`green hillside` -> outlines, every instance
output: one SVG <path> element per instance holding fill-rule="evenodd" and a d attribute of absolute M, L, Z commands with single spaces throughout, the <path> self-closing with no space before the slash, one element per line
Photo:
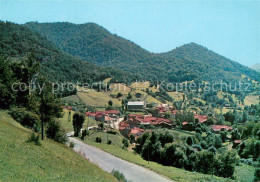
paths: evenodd
<path fill-rule="evenodd" d="M 70 55 L 62 51 L 58 48 L 55 45 L 39 34 L 34 32 L 27 28 L 23 26 L 16 24 L 8 22 L 4 22 L 0 21 L 0 55 L 5 59 L 11 60 L 20 58 L 33 51 L 36 53 L 36 57 L 42 64 L 41 74 L 42 74 L 51 81 L 70 81 L 74 82 L 79 81 L 79 82 L 86 81 L 90 82 L 103 80 L 106 78 L 111 77 L 117 80 L 122 80 L 126 82 L 129 80 L 134 79 L 130 73 L 128 74 L 122 71 L 112 68 L 105 68 L 97 66 Z"/>
<path fill-rule="evenodd" d="M 222 80 L 227 82 L 231 82 L 240 80 L 242 74 L 254 80 L 260 81 L 260 74 L 252 69 L 230 60 L 207 49 L 194 43 L 184 45 L 169 52 L 158 54 L 150 53 L 132 42 L 110 33 L 102 27 L 93 23 L 82 24 L 62 23 L 43 23 L 31 22 L 24 25 L 41 34 L 68 53 L 81 58 L 86 61 L 92 62 L 100 65 L 113 67 L 122 69 L 131 73 L 134 73 L 144 79 L 152 81 L 163 80 L 173 82 L 179 82 L 192 80 L 205 81 L 218 81 Z"/>
<path fill-rule="evenodd" d="M 43 23 L 31 22 L 24 25 L 28 27 L 45 36 L 55 44 L 61 48 L 66 52 L 72 55 L 77 56 L 87 61 L 91 61 L 100 65 L 109 65 L 114 66 L 114 64 L 120 64 L 116 67 L 121 67 L 122 62 L 130 61 L 132 63 L 138 63 L 137 61 L 149 55 L 150 53 L 139 46 L 130 41 L 120 37 L 114 34 L 112 34 L 102 27 L 94 23 L 78 24 L 80 25 L 65 22 L 63 23 Z"/>
<path fill-rule="evenodd" d="M 42 142 L 42 146 L 38 146 L 32 143 L 26 143 L 26 141 L 31 132 L 30 130 L 24 128 L 16 122 L 4 111 L 0 111 L 0 181 L 117 181 L 116 179 L 76 153 L 73 150 L 66 146 L 47 139 Z"/>

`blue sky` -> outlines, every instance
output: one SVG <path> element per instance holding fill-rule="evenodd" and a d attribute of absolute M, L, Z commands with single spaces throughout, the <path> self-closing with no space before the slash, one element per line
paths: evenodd
<path fill-rule="evenodd" d="M 79 23 L 94 22 L 109 30 L 109 31 L 132 41 L 144 48 L 154 53 L 166 52 L 187 43 L 194 42 L 204 46 L 226 57 L 245 65 L 250 66 L 256 63 L 260 63 L 260 1 L 247 0 L 225 1 L 221 0 L 181 1 L 144 1 L 140 0 L 130 1 L 72 1 L 59 0 L 55 1 L 47 0 L 43 1 L 31 0 L 0 0 L 0 20 L 5 21 L 6 20 L 22 24 L 29 21 L 50 22 L 65 21 L 75 23 Z"/>

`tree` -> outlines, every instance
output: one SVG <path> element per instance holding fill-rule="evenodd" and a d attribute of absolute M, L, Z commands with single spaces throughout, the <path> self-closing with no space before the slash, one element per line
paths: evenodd
<path fill-rule="evenodd" d="M 191 146 L 192 144 L 193 146 L 193 138 L 191 136 L 187 137 L 187 141 L 186 139 L 187 144 Z"/>
<path fill-rule="evenodd" d="M 116 97 L 118 98 L 122 96 L 122 94 L 123 93 L 119 92 Z"/>
<path fill-rule="evenodd" d="M 122 141 L 123 145 L 123 149 L 127 149 L 129 146 L 129 141 L 125 138 L 124 137 Z"/>
<path fill-rule="evenodd" d="M 220 137 L 223 143 L 226 141 L 227 135 L 227 131 L 221 131 L 220 133 Z"/>
<path fill-rule="evenodd" d="M 217 149 L 218 148 L 222 147 L 222 141 L 220 137 L 216 135 L 215 136 L 214 145 Z"/>
<path fill-rule="evenodd" d="M 77 137 L 78 137 L 83 126 L 83 124 L 85 120 L 85 115 L 77 113 L 76 112 L 73 116 L 73 120 L 74 136 Z"/>
<path fill-rule="evenodd" d="M 130 138 L 130 143 L 133 143 L 135 141 L 135 137 L 132 133 L 129 138 Z"/>
<path fill-rule="evenodd" d="M 108 103 L 110 105 L 108 106 L 113 106 L 113 103 L 110 99 Z"/>
<path fill-rule="evenodd" d="M 52 92 L 52 88 L 51 83 L 46 81 L 45 78 L 41 77 L 38 80 L 39 85 L 41 85 L 42 90 L 37 89 L 36 93 L 40 98 L 40 104 L 39 109 L 41 122 L 42 134 L 42 141 L 44 138 L 44 123 L 48 123 L 54 120 L 56 116 L 57 117 L 61 117 L 62 115 L 62 110 L 60 100 L 56 98 L 54 94 Z"/>
<path fill-rule="evenodd" d="M 132 99 L 132 96 L 130 92 L 129 91 L 127 98 L 128 100 Z"/>

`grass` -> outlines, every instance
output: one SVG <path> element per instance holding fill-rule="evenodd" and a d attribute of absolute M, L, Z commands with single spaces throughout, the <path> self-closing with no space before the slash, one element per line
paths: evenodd
<path fill-rule="evenodd" d="M 73 129 L 72 118 L 70 122 L 68 121 L 68 117 L 69 111 L 66 109 L 65 109 L 63 110 L 64 114 L 62 118 L 59 118 L 59 120 L 61 123 L 61 124 L 67 133 L 68 132 L 73 131 Z M 93 126 L 97 125 L 97 123 L 94 119 L 86 117 L 85 121 L 83 125 L 83 129 L 87 128 L 87 126 Z M 73 117 L 74 111 L 71 111 L 71 118 Z"/>
<path fill-rule="evenodd" d="M 74 104 L 76 102 L 80 102 L 80 101 L 77 95 L 69 95 L 71 96 L 63 97 L 62 100 L 64 100 L 68 103 L 70 103 Z"/>
<path fill-rule="evenodd" d="M 254 167 L 244 164 L 239 165 L 241 166 L 237 166 L 235 172 L 236 180 L 240 182 L 253 182 L 254 180 L 254 174 L 255 170 Z"/>
<path fill-rule="evenodd" d="M 23 127 L 12 119 L 7 113 L 6 111 L 0 111 L 0 181 L 47 181 L 117 181 L 113 176 L 105 172 L 98 167 L 74 152 L 71 148 L 48 139 L 41 141 L 42 146 L 37 146 L 32 143 L 25 143 L 31 131 Z"/>
<path fill-rule="evenodd" d="M 248 95 L 250 96 L 246 96 L 244 100 L 244 104 L 246 105 L 257 104 L 259 103 L 259 95 Z"/>
<path fill-rule="evenodd" d="M 120 92 L 125 95 L 127 95 L 131 90 L 131 88 L 130 88 L 124 84 L 120 83 L 112 83 L 111 85 L 110 83 L 110 87 L 111 89 L 110 94 L 115 95 L 116 95 Z"/>
<path fill-rule="evenodd" d="M 97 137 L 101 137 L 102 139 L 102 143 L 107 143 L 108 140 L 111 140 L 112 141 L 112 145 L 119 146 L 117 147 L 122 147 L 122 142 L 123 136 L 122 136 L 119 134 L 113 134 L 105 133 L 101 131 L 91 131 L 89 136 L 87 136 L 87 139 L 90 141 L 95 142 L 96 138 Z"/>
<path fill-rule="evenodd" d="M 183 100 L 183 96 L 184 94 L 180 92 L 167 92 L 174 100 L 175 101 L 182 101 Z"/>
<path fill-rule="evenodd" d="M 211 175 L 208 175 L 195 172 L 192 172 L 177 168 L 168 166 L 164 166 L 154 162 L 149 162 L 141 158 L 141 156 L 133 153 L 129 151 L 125 150 L 120 147 L 109 145 L 102 143 L 98 143 L 86 140 L 85 143 L 94 146 L 114 155 L 127 161 L 134 163 L 152 170 L 165 176 L 173 180 L 181 182 L 192 182 L 197 181 L 195 182 L 204 181 L 231 181 L 231 180 L 218 177 L 214 176 L 212 179 Z"/>
<path fill-rule="evenodd" d="M 98 92 L 94 90 L 90 90 L 87 92 L 78 92 L 77 94 L 80 99 L 87 105 L 102 107 L 102 106 L 104 107 L 108 105 L 109 100 L 112 100 L 113 104 L 113 106 L 118 107 L 122 106 L 121 105 L 121 103 L 120 99 L 114 98 L 112 98 L 109 94 L 109 92 Z"/>

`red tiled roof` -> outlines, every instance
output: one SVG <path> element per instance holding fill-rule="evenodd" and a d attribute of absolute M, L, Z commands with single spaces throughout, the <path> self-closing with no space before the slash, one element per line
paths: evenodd
<path fill-rule="evenodd" d="M 144 130 L 137 127 L 135 127 L 131 129 L 130 134 L 134 134 L 134 135 L 139 133 L 144 132 Z"/>
<path fill-rule="evenodd" d="M 212 125 L 212 129 L 216 131 L 220 131 L 222 129 L 231 130 L 234 128 L 224 125 Z"/>
<path fill-rule="evenodd" d="M 144 116 L 142 115 L 132 114 L 127 115 L 131 118 L 144 118 Z"/>
<path fill-rule="evenodd" d="M 129 127 L 130 125 L 128 123 L 124 122 L 120 122 L 119 126 L 124 127 Z"/>
<path fill-rule="evenodd" d="M 194 115 L 194 118 L 198 119 L 200 123 L 203 123 L 207 121 L 207 115 Z"/>
<path fill-rule="evenodd" d="M 108 110 L 103 112 L 105 112 L 105 114 L 119 114 L 119 111 L 115 110 Z"/>
<path fill-rule="evenodd" d="M 233 142 L 238 144 L 242 142 L 242 140 L 233 140 L 235 141 Z"/>
<path fill-rule="evenodd" d="M 97 119 L 98 118 L 99 119 L 103 117 L 105 115 L 101 114 L 98 114 L 94 117 Z"/>
<path fill-rule="evenodd" d="M 189 123 L 185 121 L 181 123 L 183 124 L 181 125 L 187 125 Z"/>
<path fill-rule="evenodd" d="M 96 113 L 86 112 L 86 116 L 96 116 Z"/>
<path fill-rule="evenodd" d="M 100 114 L 119 114 L 119 111 L 115 110 L 107 110 L 105 111 L 97 111 L 94 113 L 99 115 Z"/>

